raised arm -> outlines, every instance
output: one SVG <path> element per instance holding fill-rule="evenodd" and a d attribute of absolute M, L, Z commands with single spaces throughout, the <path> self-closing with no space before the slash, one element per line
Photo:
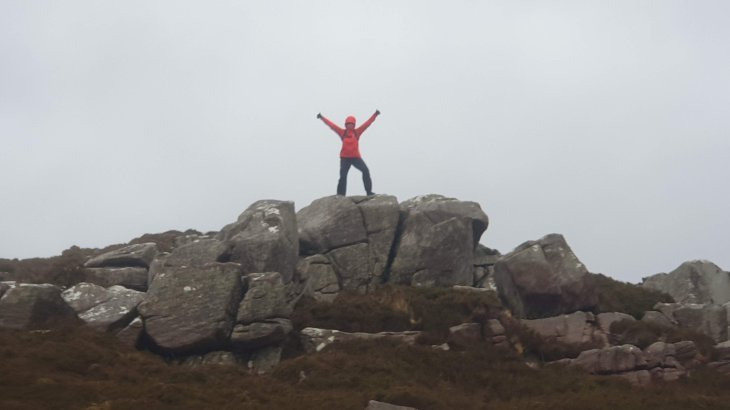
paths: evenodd
<path fill-rule="evenodd" d="M 331 121 L 319 113 L 316 117 L 320 119 L 340 137 L 344 134 L 344 129 L 341 128 Z"/>
<path fill-rule="evenodd" d="M 380 110 L 376 110 L 374 114 L 366 121 L 359 127 L 356 129 L 356 133 L 358 136 L 366 130 L 374 121 L 380 114 Z"/>

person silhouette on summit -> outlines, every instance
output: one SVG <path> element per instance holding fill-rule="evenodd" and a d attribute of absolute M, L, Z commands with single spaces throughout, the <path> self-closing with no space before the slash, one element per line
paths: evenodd
<path fill-rule="evenodd" d="M 340 138 L 342 142 L 342 148 L 340 154 L 340 175 L 337 188 L 337 195 L 346 196 L 347 177 L 350 167 L 353 166 L 361 172 L 366 193 L 369 196 L 375 195 L 372 191 L 372 182 L 369 170 L 367 166 L 363 160 L 359 151 L 359 139 L 362 134 L 374 121 L 380 115 L 380 111 L 376 110 L 374 114 L 364 123 L 359 127 L 355 128 L 356 120 L 354 116 L 348 116 L 345 121 L 345 129 L 343 129 L 325 117 L 319 112 L 316 118 L 320 119 L 334 131 Z"/>

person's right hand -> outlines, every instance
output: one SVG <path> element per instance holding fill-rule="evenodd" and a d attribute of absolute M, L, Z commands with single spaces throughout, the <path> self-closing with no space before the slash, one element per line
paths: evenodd
<path fill-rule="evenodd" d="M 322 117 L 321 113 L 318 113 L 317 115 L 317 119 L 321 119 Z"/>

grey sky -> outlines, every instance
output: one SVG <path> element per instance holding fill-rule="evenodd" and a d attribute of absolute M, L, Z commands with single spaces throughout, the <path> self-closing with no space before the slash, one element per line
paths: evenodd
<path fill-rule="evenodd" d="M 505 253 L 524 241 L 559 231 L 590 270 L 637 283 L 642 276 L 671 270 L 688 259 L 708 259 L 730 270 L 729 162 L 730 144 L 730 1 L 588 1 L 213 1 L 0 1 L 0 257 L 51 256 L 72 245 L 98 247 L 169 229 L 218 230 L 257 199 L 293 199 L 298 209 L 336 190 L 339 139 L 314 117 L 320 112 L 341 124 L 349 113 L 363 121 L 377 108 L 383 113 L 361 139 L 361 151 L 371 170 L 376 192 L 396 195 L 401 201 L 420 194 L 436 193 L 479 202 L 492 221 L 481 242 Z M 351 171 L 349 194 L 363 193 L 359 172 Z"/>

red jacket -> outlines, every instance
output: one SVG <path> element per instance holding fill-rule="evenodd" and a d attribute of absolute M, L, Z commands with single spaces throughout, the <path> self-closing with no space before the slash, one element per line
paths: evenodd
<path fill-rule="evenodd" d="M 322 115 L 322 120 L 339 136 L 342 141 L 342 148 L 340 154 L 340 158 L 361 158 L 359 150 L 359 140 L 361 135 L 373 122 L 377 118 L 377 113 L 375 113 L 364 123 L 359 127 L 349 130 L 341 128 L 337 125 Z M 351 123 L 355 124 L 355 117 L 349 116 L 346 120 L 346 124 Z"/>

